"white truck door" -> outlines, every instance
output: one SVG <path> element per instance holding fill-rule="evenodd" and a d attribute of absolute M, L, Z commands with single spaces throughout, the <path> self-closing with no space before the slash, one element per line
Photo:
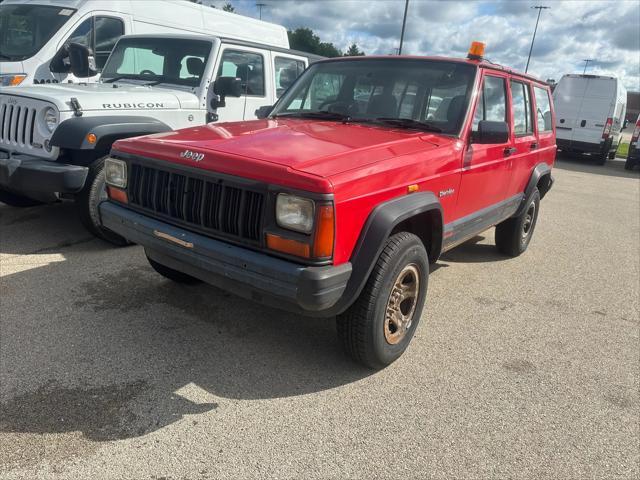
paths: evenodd
<path fill-rule="evenodd" d="M 279 52 L 272 52 L 274 81 L 275 87 L 275 96 L 277 100 L 305 69 L 308 65 L 308 60 L 307 58 Z"/>
<path fill-rule="evenodd" d="M 580 100 L 578 113 L 574 124 L 573 135 L 573 140 L 593 144 L 597 144 L 601 142 L 604 129 L 608 118 L 612 118 L 616 100 L 616 84 L 615 80 L 607 78 L 587 78 L 586 87 L 584 95 Z"/>
<path fill-rule="evenodd" d="M 75 27 L 67 38 L 59 44 L 59 49 L 65 45 L 71 43 L 78 43 L 90 47 L 94 53 L 97 69 L 101 70 L 117 41 L 123 34 L 130 33 L 130 21 L 128 16 L 115 12 L 93 12 L 83 18 Z M 58 82 L 73 83 L 83 82 L 94 83 L 98 80 L 100 74 L 87 78 L 79 78 L 69 72 L 56 72 L 55 75 Z"/>
<path fill-rule="evenodd" d="M 216 78 L 222 76 L 232 76 L 241 79 L 244 94 L 240 97 L 226 97 L 226 106 L 217 109 L 218 118 L 220 122 L 229 121 L 237 121 L 256 118 L 254 111 L 264 105 L 274 104 L 274 83 L 272 78 L 269 51 L 244 46 L 228 45 L 222 45 L 220 51 L 216 69 Z"/>
<path fill-rule="evenodd" d="M 580 111 L 580 107 L 583 100 L 587 86 L 587 79 L 580 77 L 567 76 L 562 78 L 560 83 L 554 93 L 554 102 L 556 110 L 556 130 L 558 138 L 569 141 L 574 140 L 574 131 L 580 123 L 578 119 Z"/>

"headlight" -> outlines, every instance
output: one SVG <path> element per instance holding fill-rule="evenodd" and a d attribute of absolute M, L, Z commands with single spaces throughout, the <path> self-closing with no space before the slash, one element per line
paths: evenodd
<path fill-rule="evenodd" d="M 54 108 L 48 107 L 44 112 L 44 123 L 49 132 L 53 132 L 57 126 L 58 120 L 58 116 L 56 111 Z"/>
<path fill-rule="evenodd" d="M 112 158 L 107 158 L 105 161 L 105 179 L 108 184 L 120 188 L 126 188 L 127 184 L 127 166 L 124 161 Z"/>
<path fill-rule="evenodd" d="M 314 201 L 289 194 L 278 194 L 276 202 L 276 221 L 280 227 L 308 234 L 313 230 L 314 218 Z"/>
<path fill-rule="evenodd" d="M 27 75 L 25 74 L 4 74 L 0 76 L 0 86 L 4 87 L 15 86 L 20 85 Z"/>

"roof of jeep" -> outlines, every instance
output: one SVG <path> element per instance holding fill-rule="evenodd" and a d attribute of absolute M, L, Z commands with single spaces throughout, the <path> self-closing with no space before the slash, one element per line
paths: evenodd
<path fill-rule="evenodd" d="M 377 60 L 381 59 L 393 61 L 404 60 L 421 60 L 442 61 L 462 63 L 471 65 L 477 67 L 501 71 L 527 79 L 543 85 L 548 85 L 548 83 L 536 77 L 492 62 L 486 59 L 480 60 L 472 60 L 464 58 L 436 56 L 390 55 L 372 55 L 368 56 L 359 56 L 333 57 L 316 63 L 323 63 L 337 61 L 361 61 L 373 59 Z"/>

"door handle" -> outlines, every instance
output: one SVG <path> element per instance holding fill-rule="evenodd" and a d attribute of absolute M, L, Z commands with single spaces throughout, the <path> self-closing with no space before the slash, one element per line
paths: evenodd
<path fill-rule="evenodd" d="M 509 156 L 517 152 L 517 148 L 513 147 L 508 147 L 504 149 L 504 156 Z"/>
<path fill-rule="evenodd" d="M 533 150 L 538 148 L 538 144 L 537 142 L 533 142 L 532 144 L 531 142 L 530 148 Z"/>

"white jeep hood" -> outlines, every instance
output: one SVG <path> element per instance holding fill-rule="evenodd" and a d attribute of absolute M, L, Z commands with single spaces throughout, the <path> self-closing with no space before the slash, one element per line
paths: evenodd
<path fill-rule="evenodd" d="M 199 109 L 199 102 L 197 96 L 193 93 L 161 87 L 139 86 L 120 83 L 115 84 L 107 83 L 96 83 L 94 84 L 62 84 L 32 85 L 8 89 L 3 89 L 2 93 L 12 96 L 22 96 L 46 101 L 56 105 L 60 112 L 73 110 L 70 103 L 71 98 L 76 98 L 83 111 L 109 111 L 116 112 L 120 110 L 162 110 Z"/>

